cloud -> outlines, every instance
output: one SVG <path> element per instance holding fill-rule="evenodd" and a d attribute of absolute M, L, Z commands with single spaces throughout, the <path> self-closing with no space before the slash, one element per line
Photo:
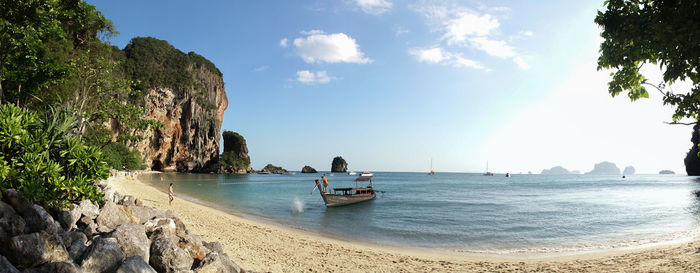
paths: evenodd
<path fill-rule="evenodd" d="M 307 70 L 301 70 L 296 72 L 297 77 L 297 81 L 298 81 L 305 84 L 313 84 L 317 83 L 322 84 L 328 83 L 331 81 L 332 77 L 330 77 L 327 73 L 327 71 L 318 71 L 314 73 L 314 72 Z"/>
<path fill-rule="evenodd" d="M 411 8 L 425 17 L 432 26 L 434 31 L 442 34 L 438 43 L 453 49 L 458 48 L 467 48 L 479 51 L 491 56 L 510 59 L 521 68 L 528 68 L 527 64 L 517 51 L 516 47 L 509 43 L 515 40 L 512 38 L 504 40 L 501 36 L 500 25 L 498 18 L 488 12 L 509 12 L 509 8 L 489 8 L 485 6 L 481 6 L 478 10 L 469 9 L 450 2 L 446 3 L 442 2 L 424 2 L 420 4 L 412 6 Z M 521 31 L 514 36 L 520 37 L 533 35 L 532 31 Z M 455 58 L 459 55 L 451 55 Z"/>
<path fill-rule="evenodd" d="M 360 7 L 363 12 L 374 15 L 379 15 L 387 12 L 392 9 L 393 3 L 386 0 L 354 0 L 355 4 Z"/>
<path fill-rule="evenodd" d="M 481 15 L 471 12 L 461 12 L 456 18 L 450 19 L 444 23 L 444 32 L 443 39 L 447 40 L 448 44 L 461 44 L 468 40 L 468 38 L 475 36 L 484 37 L 488 35 L 493 30 L 498 28 L 500 24 L 497 19 L 488 14 Z"/>
<path fill-rule="evenodd" d="M 489 71 L 489 69 L 485 67 L 476 61 L 465 58 L 460 54 L 452 53 L 444 51 L 441 47 L 434 47 L 426 49 L 418 48 L 413 48 L 409 50 L 409 54 L 413 56 L 417 61 L 422 62 L 433 64 L 437 64 L 455 67 L 467 67 L 482 70 Z"/>
<path fill-rule="evenodd" d="M 301 37 L 294 39 L 293 43 L 296 52 L 306 63 L 355 63 L 364 64 L 373 62 L 370 58 L 364 57 L 364 53 L 360 50 L 359 46 L 354 39 L 344 33 L 325 34 L 323 31 L 317 30 L 301 32 L 306 37 Z"/>
<path fill-rule="evenodd" d="M 267 70 L 269 67 L 266 65 L 258 67 L 257 67 L 252 70 L 255 72 L 259 72 Z"/>
<path fill-rule="evenodd" d="M 288 45 L 288 39 L 286 38 L 284 38 L 280 40 L 279 45 L 284 48 L 286 48 Z"/>

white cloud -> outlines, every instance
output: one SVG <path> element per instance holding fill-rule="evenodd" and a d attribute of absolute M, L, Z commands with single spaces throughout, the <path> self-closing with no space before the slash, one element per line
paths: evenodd
<path fill-rule="evenodd" d="M 355 4 L 359 6 L 362 10 L 364 12 L 369 14 L 378 15 L 382 14 L 389 11 L 392 8 L 393 4 L 386 0 L 354 0 Z"/>
<path fill-rule="evenodd" d="M 279 45 L 284 48 L 286 48 L 288 45 L 288 39 L 286 38 L 284 38 L 280 40 Z"/>
<path fill-rule="evenodd" d="M 258 67 L 257 67 L 252 70 L 255 72 L 259 72 L 264 71 L 268 69 L 268 66 L 266 65 Z"/>
<path fill-rule="evenodd" d="M 480 51 L 491 56 L 510 59 L 521 68 L 527 68 L 528 66 L 524 59 L 520 56 L 514 45 L 509 44 L 514 40 L 513 37 L 533 36 L 532 31 L 521 31 L 514 36 L 512 34 L 509 39 L 501 38 L 500 28 L 500 23 L 497 17 L 488 12 L 509 12 L 509 8 L 490 8 L 483 6 L 476 10 L 466 8 L 450 2 L 446 3 L 442 2 L 424 2 L 420 4 L 412 6 L 415 11 L 427 18 L 429 22 L 433 27 L 433 31 L 442 33 L 439 42 L 445 46 L 450 47 L 465 47 Z M 453 55 L 453 59 L 457 60 L 456 55 Z"/>
<path fill-rule="evenodd" d="M 519 56 L 517 56 L 513 58 L 513 61 L 522 69 L 528 69 L 529 67 L 529 66 L 524 60 L 524 59 Z"/>
<path fill-rule="evenodd" d="M 476 37 L 468 39 L 474 48 L 481 50 L 492 56 L 503 57 L 511 57 L 516 56 L 515 49 L 504 41 L 492 40 L 485 37 Z"/>
<path fill-rule="evenodd" d="M 344 33 L 340 33 L 326 34 L 319 30 L 314 30 L 301 33 L 306 36 L 294 39 L 293 43 L 296 52 L 306 63 L 357 63 L 364 64 L 373 62 L 370 58 L 364 57 L 364 53 L 360 51 L 359 46 L 354 39 Z"/>
<path fill-rule="evenodd" d="M 434 47 L 427 49 L 417 48 L 413 48 L 409 50 L 409 54 L 413 56 L 420 62 L 445 65 L 455 67 L 466 67 L 488 71 L 488 69 L 479 63 L 475 61 L 465 58 L 461 54 L 457 54 L 444 51 L 441 47 Z"/>
<path fill-rule="evenodd" d="M 307 70 L 296 71 L 297 79 L 297 81 L 307 84 L 313 84 L 318 83 L 323 84 L 328 83 L 330 82 L 332 78 L 327 74 L 327 71 L 320 71 L 314 72 Z"/>
<path fill-rule="evenodd" d="M 464 43 L 469 37 L 478 36 L 482 37 L 490 34 L 491 31 L 498 28 L 500 24 L 497 19 L 488 14 L 481 15 L 471 12 L 462 12 L 456 16 L 456 17 L 445 22 L 443 39 L 447 40 L 448 44 L 457 44 Z"/>

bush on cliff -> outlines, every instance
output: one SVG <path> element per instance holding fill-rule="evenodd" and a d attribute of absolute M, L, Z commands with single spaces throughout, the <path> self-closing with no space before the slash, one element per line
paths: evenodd
<path fill-rule="evenodd" d="M 236 169 L 243 169 L 243 170 L 247 169 L 250 165 L 250 158 L 243 158 L 239 157 L 238 153 L 237 153 L 233 151 L 228 151 L 230 152 L 225 152 L 221 154 L 219 163 L 222 167 L 226 168 L 228 167 L 232 167 Z"/>
<path fill-rule="evenodd" d="M 10 104 L 0 105 L 0 189 L 14 188 L 23 193 L 29 201 L 52 207 L 66 207 L 73 201 L 88 199 L 96 203 L 101 203 L 102 195 L 94 184 L 94 180 L 106 178 L 108 173 L 107 166 L 99 149 L 95 147 L 85 145 L 82 140 L 75 136 L 77 123 L 74 117 L 67 113 L 53 110 L 48 112 L 42 117 L 34 111 L 20 108 Z"/>

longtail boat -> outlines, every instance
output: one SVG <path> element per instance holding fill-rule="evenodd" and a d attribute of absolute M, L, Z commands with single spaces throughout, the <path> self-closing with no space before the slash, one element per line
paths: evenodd
<path fill-rule="evenodd" d="M 370 200 L 376 198 L 376 193 L 372 186 L 372 176 L 360 176 L 355 179 L 356 187 L 344 188 L 334 188 L 332 193 L 328 193 L 321 191 L 321 195 L 327 207 L 332 207 L 343 206 L 357 203 Z M 357 182 L 369 182 L 369 185 L 366 187 L 357 187 Z"/>

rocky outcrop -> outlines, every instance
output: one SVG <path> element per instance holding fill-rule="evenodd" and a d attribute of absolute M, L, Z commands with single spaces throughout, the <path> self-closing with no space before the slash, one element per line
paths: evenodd
<path fill-rule="evenodd" d="M 692 147 L 687 154 L 684 160 L 686 171 L 688 175 L 692 176 L 696 176 L 700 175 L 700 157 L 699 155 L 700 151 L 700 147 L 697 145 L 700 145 L 700 121 L 693 126 L 693 132 L 691 136 Z"/>
<path fill-rule="evenodd" d="M 73 204 L 67 215 L 57 211 L 52 215 L 36 204 L 26 204 L 14 190 L 7 190 L 3 192 L 0 204 L 0 272 L 18 272 L 36 273 L 40 272 L 73 273 L 113 272 L 122 273 L 142 272 L 146 273 L 161 272 L 230 272 L 241 273 L 245 272 L 227 256 L 218 242 L 205 242 L 198 236 L 189 232 L 185 226 L 172 211 L 162 211 L 154 208 L 136 209 L 140 201 L 130 196 L 122 196 L 117 192 L 106 200 L 104 205 L 101 209 L 89 201 Z M 56 217 L 66 217 L 70 215 L 66 221 L 55 221 Z M 145 219 L 138 219 L 129 212 L 133 211 L 140 211 L 135 214 Z M 68 223 L 65 231 L 57 222 Z M 9 204 L 14 204 L 26 214 L 19 214 L 17 209 Z M 72 223 L 79 216 L 79 220 Z"/>
<path fill-rule="evenodd" d="M 636 173 L 636 169 L 632 166 L 628 166 L 623 170 L 623 174 L 624 176 L 633 175 Z"/>
<path fill-rule="evenodd" d="M 675 174 L 675 172 L 670 170 L 663 170 L 658 173 L 660 174 Z"/>
<path fill-rule="evenodd" d="M 556 166 L 549 169 L 543 169 L 541 173 L 541 174 L 550 175 L 562 175 L 571 174 L 569 171 L 561 166 Z"/>
<path fill-rule="evenodd" d="M 614 163 L 605 161 L 595 164 L 594 168 L 592 171 L 585 173 L 587 174 L 600 175 L 621 175 L 620 169 L 614 164 Z"/>
<path fill-rule="evenodd" d="M 286 174 L 288 171 L 285 169 L 279 166 L 271 165 L 273 164 L 268 164 L 260 171 L 265 172 L 267 172 L 277 174 Z"/>
<path fill-rule="evenodd" d="M 218 173 L 228 173 L 243 174 L 253 172 L 253 171 L 250 165 L 250 159 L 245 138 L 236 132 L 224 131 L 223 135 L 224 146 L 224 150 L 219 160 L 218 169 Z"/>
<path fill-rule="evenodd" d="M 211 62 L 192 52 L 186 54 L 169 45 L 166 41 L 149 38 L 136 38 L 124 49 L 130 74 L 134 81 L 145 81 L 143 102 L 145 109 L 144 118 L 161 122 L 166 126 L 142 134 L 146 139 L 129 145 L 140 151 L 147 166 L 154 170 L 188 172 L 209 171 L 218 160 L 221 131 L 224 110 L 229 106 L 221 73 Z M 118 124 L 112 124 L 111 128 L 114 134 L 119 133 L 121 129 Z"/>
<path fill-rule="evenodd" d="M 333 159 L 331 168 L 331 172 L 347 172 L 348 163 L 340 156 L 338 156 Z"/>
<path fill-rule="evenodd" d="M 317 170 L 307 165 L 303 167 L 301 171 L 303 173 L 317 173 Z"/>

